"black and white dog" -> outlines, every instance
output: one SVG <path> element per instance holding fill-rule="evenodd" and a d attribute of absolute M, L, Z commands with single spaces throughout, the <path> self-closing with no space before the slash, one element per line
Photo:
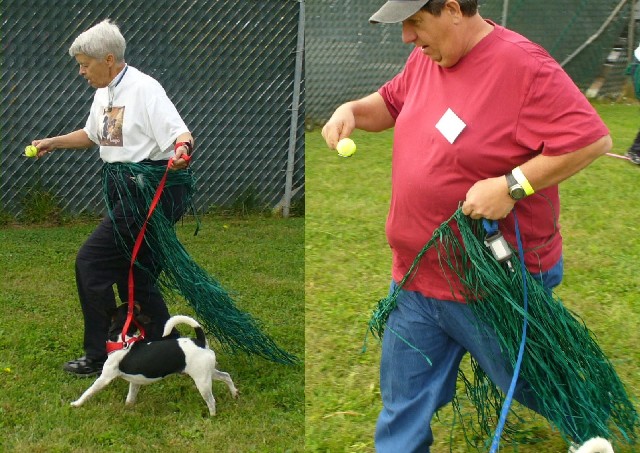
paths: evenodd
<path fill-rule="evenodd" d="M 120 377 L 131 383 L 125 404 L 134 404 L 141 385 L 151 384 L 173 373 L 185 373 L 192 377 L 212 416 L 216 414 L 216 405 L 212 390 L 212 379 L 224 381 L 235 399 L 239 394 L 229 374 L 216 369 L 216 355 L 209 347 L 202 328 L 197 321 L 187 316 L 174 316 L 168 320 L 164 328 L 163 336 L 166 337 L 171 334 L 177 324 L 187 324 L 195 329 L 196 339 L 184 338 L 171 339 L 167 338 L 160 341 L 135 341 L 131 347 L 118 348 L 109 354 L 99 378 L 75 401 L 70 404 L 77 407 L 108 385 L 113 379 Z M 121 344 L 121 334 L 125 324 L 127 313 L 127 305 L 123 304 L 116 311 L 109 332 L 109 341 L 114 344 Z M 140 324 L 144 324 L 144 317 L 137 308 L 135 315 Z"/>

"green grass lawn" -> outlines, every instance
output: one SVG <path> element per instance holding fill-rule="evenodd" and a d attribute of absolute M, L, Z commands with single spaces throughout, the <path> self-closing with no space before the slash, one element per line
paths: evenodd
<path fill-rule="evenodd" d="M 174 376 L 142 388 L 136 406 L 124 407 L 128 383 L 118 379 L 80 408 L 71 408 L 70 404 L 94 381 L 69 375 L 60 369 L 64 362 L 82 355 L 82 319 L 74 282 L 74 261 L 77 250 L 93 229 L 96 223 L 79 223 L 58 227 L 10 227 L 0 229 L 0 260 L 2 267 L 0 286 L 0 451 L 15 452 L 234 452 L 300 452 L 304 450 L 304 384 L 303 365 L 289 366 L 276 364 L 242 354 L 230 354 L 220 350 L 212 337 L 212 347 L 217 350 L 219 369 L 229 372 L 241 393 L 238 401 L 232 398 L 225 384 L 215 381 L 213 387 L 217 402 L 217 416 L 209 417 L 205 404 L 189 376 Z M 178 225 L 178 235 L 195 260 L 231 291 L 238 305 L 262 321 L 266 332 L 282 347 L 302 358 L 304 354 L 303 218 L 281 219 L 256 216 L 238 219 L 205 217 L 199 234 L 193 237 L 195 223 L 190 219 Z M 175 298 L 169 301 L 170 313 L 193 315 L 191 308 L 182 300 Z M 190 336 L 192 332 L 181 327 L 181 331 Z"/>
<path fill-rule="evenodd" d="M 390 151 L 393 133 L 368 134 L 357 131 L 353 137 L 359 147 L 352 159 L 341 158 L 327 149 L 318 129 L 306 135 L 306 209 L 305 243 L 306 329 L 306 450 L 312 452 L 372 452 L 375 422 L 381 406 L 378 377 L 380 344 L 370 338 L 367 352 L 361 352 L 369 317 L 377 301 L 386 295 L 390 278 L 391 255 L 386 243 L 384 228 L 390 194 Z M 562 233 L 565 240 L 565 279 L 557 291 L 567 307 L 579 314 L 595 334 L 601 347 L 614 364 L 634 401 L 640 398 L 640 337 L 639 264 L 640 250 L 640 220 L 639 199 L 640 169 L 623 160 L 604 156 L 586 170 L 560 185 L 563 208 L 561 217 Z M 558 433 L 549 427 L 545 420 L 520 409 L 525 418 L 512 442 L 503 441 L 501 452 L 566 452 L 566 447 Z M 597 108 L 610 129 L 616 153 L 624 154 L 640 127 L 640 108 L 636 105 L 597 104 Z M 447 407 L 434 422 L 436 442 L 432 451 L 468 452 L 459 424 L 452 429 L 452 411 Z M 635 451 L 628 447 L 617 445 L 616 453 Z"/>

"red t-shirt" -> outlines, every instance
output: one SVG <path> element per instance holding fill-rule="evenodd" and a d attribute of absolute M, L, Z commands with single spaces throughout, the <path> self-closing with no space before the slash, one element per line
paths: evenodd
<path fill-rule="evenodd" d="M 436 228 L 453 214 L 471 186 L 479 180 L 503 175 L 540 153 L 549 156 L 557 156 L 580 149 L 607 135 L 608 130 L 595 111 L 569 77 L 544 49 L 516 33 L 492 23 L 495 28 L 452 68 L 441 68 L 417 48 L 410 54 L 404 70 L 379 90 L 395 122 L 392 167 L 392 196 L 386 227 L 387 238 L 393 253 L 392 279 L 400 282 L 421 249 L 428 241 Z M 533 272 L 547 271 L 561 258 L 562 244 L 558 221 L 560 210 L 557 185 L 516 202 L 516 209 L 524 248 L 527 267 Z M 458 293 L 452 295 L 452 287 L 459 288 L 456 277 L 444 273 L 436 252 L 432 248 L 422 259 L 416 275 L 405 287 L 429 297 L 446 300 L 463 300 Z M 511 215 L 498 224 L 509 244 L 515 244 L 514 221 Z M 462 121 L 436 126 L 449 109 Z M 447 132 L 453 132 L 453 136 L 446 138 Z"/>

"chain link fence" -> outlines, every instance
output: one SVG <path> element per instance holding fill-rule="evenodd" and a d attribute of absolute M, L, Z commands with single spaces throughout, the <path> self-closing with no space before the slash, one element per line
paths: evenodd
<path fill-rule="evenodd" d="M 159 0 L 152 2 L 135 2 L 107 0 L 3 0 L 0 11 L 2 63 L 0 121 L 0 209 L 18 215 L 24 205 L 24 192 L 35 186 L 52 194 L 61 208 L 72 213 L 99 213 L 103 211 L 99 173 L 102 164 L 96 150 L 59 150 L 37 161 L 20 156 L 33 139 L 65 134 L 85 126 L 94 91 L 78 73 L 77 63 L 68 54 L 68 48 L 78 34 L 107 17 L 118 23 L 127 42 L 126 61 L 161 83 L 195 137 L 196 147 L 192 165 L 197 183 L 196 207 L 201 210 L 232 205 L 245 198 L 266 207 L 288 205 L 287 194 L 296 201 L 304 195 L 304 86 L 303 47 L 298 35 L 303 32 L 304 4 L 302 0 L 256 1 L 214 0 Z"/>
<path fill-rule="evenodd" d="M 385 0 L 315 0 L 309 3 L 307 14 L 307 122 L 309 127 L 324 123 L 338 105 L 346 101 L 370 94 L 401 70 L 413 46 L 401 43 L 401 25 L 370 25 L 368 19 Z M 631 51 L 637 46 L 637 41 L 620 39 L 627 34 L 633 0 L 569 0 L 561 2 L 554 0 L 479 0 L 480 15 L 518 32 L 543 46 L 561 64 L 580 88 L 586 91 L 595 84 L 598 88 L 595 94 L 615 96 L 621 93 L 625 81 L 624 72 Z M 618 48 L 620 52 L 612 54 L 613 48 Z"/>

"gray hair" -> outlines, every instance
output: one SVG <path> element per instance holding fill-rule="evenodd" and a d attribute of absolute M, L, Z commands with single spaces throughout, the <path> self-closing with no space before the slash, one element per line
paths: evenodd
<path fill-rule="evenodd" d="M 74 57 L 80 53 L 92 58 L 103 58 L 110 54 L 114 55 L 116 62 L 123 62 L 126 46 L 126 42 L 119 29 L 110 19 L 106 19 L 90 28 L 79 35 L 74 41 L 69 49 L 70 56 Z"/>

